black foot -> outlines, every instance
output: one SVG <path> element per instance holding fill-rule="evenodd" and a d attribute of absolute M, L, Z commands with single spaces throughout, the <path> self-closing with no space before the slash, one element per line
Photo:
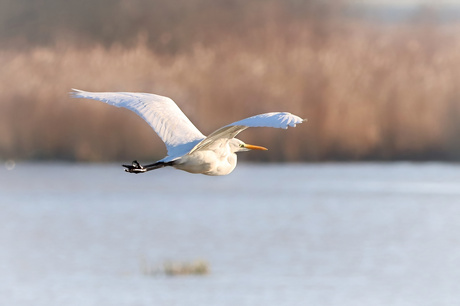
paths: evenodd
<path fill-rule="evenodd" d="M 132 162 L 132 165 L 122 165 L 127 169 L 124 169 L 126 172 L 139 174 L 147 171 L 148 170 L 141 165 L 140 166 L 139 162 L 136 160 Z"/>

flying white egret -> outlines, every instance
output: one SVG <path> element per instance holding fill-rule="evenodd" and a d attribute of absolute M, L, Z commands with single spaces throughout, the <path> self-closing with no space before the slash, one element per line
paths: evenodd
<path fill-rule="evenodd" d="M 101 101 L 114 106 L 126 108 L 134 112 L 145 120 L 159 136 L 166 146 L 168 155 L 164 158 L 152 164 L 143 166 L 134 160 L 131 165 L 124 165 L 126 172 L 135 173 L 142 173 L 167 166 L 193 173 L 200 173 L 208 175 L 227 175 L 233 171 L 237 163 L 237 152 L 252 150 L 268 150 L 264 147 L 246 144 L 240 140 L 235 138 L 238 134 L 249 127 L 269 127 L 286 129 L 290 126 L 295 127 L 296 124 L 302 123 L 304 119 L 286 112 L 276 112 L 261 114 L 232 123 L 222 127 L 206 137 L 196 128 L 175 103 L 172 99 L 159 95 L 144 93 L 116 92 L 89 92 L 73 89 L 72 96 L 78 98 L 87 98 Z"/>

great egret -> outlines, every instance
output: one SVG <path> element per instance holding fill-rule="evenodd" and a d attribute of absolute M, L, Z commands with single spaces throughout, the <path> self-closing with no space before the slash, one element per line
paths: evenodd
<path fill-rule="evenodd" d="M 264 147 L 246 144 L 240 140 L 233 138 L 248 127 L 269 127 L 286 129 L 290 126 L 295 127 L 296 124 L 302 123 L 304 119 L 286 112 L 276 112 L 261 114 L 232 123 L 221 128 L 206 137 L 196 128 L 175 103 L 172 99 L 159 95 L 144 93 L 116 92 L 89 92 L 73 89 L 72 96 L 78 98 L 87 98 L 101 101 L 114 106 L 126 108 L 134 112 L 145 120 L 154 130 L 166 145 L 168 156 L 152 164 L 143 166 L 134 160 L 131 165 L 124 165 L 126 172 L 135 173 L 142 173 L 164 167 L 169 166 L 192 173 L 199 173 L 209 175 L 227 175 L 233 171 L 237 163 L 237 152 L 252 150 L 268 150 Z"/>

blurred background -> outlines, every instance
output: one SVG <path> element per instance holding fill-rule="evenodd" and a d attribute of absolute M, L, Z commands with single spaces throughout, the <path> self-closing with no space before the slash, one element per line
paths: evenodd
<path fill-rule="evenodd" d="M 269 147 L 267 154 L 245 154 L 245 158 L 270 161 L 385 160 L 459 160 L 460 67 L 460 1 L 266 0 L 178 0 L 166 1 L 144 0 L 38 0 L 1 0 L 0 8 L 0 160 L 29 160 L 103 161 L 162 158 L 166 152 L 163 145 L 146 123 L 133 114 L 92 101 L 71 100 L 67 95 L 71 87 L 91 91 L 134 91 L 155 93 L 171 97 L 205 135 L 221 126 L 248 116 L 269 111 L 288 111 L 309 119 L 308 123 L 288 132 L 266 129 L 247 131 L 241 139 Z"/>
<path fill-rule="evenodd" d="M 184 305 L 345 306 L 409 306 L 460 305 L 460 132 L 460 1 L 379 0 L 0 0 L 0 231 L 0 305 L 32 306 L 159 306 Z M 126 174 L 119 163 L 156 161 L 166 155 L 165 147 L 148 125 L 134 113 L 90 100 L 71 99 L 68 94 L 71 88 L 93 91 L 128 91 L 158 93 L 172 98 L 204 134 L 242 118 L 269 111 L 289 111 L 309 121 L 289 130 L 263 128 L 244 131 L 239 137 L 246 142 L 270 148 L 268 152 L 240 154 L 239 158 L 267 163 L 241 162 L 231 175 L 220 177 L 194 175 L 168 168 L 141 175 Z"/>

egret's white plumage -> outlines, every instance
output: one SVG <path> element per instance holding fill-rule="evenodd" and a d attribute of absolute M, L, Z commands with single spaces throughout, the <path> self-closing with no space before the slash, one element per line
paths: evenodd
<path fill-rule="evenodd" d="M 221 128 L 212 133 L 207 137 L 202 134 L 184 114 L 172 99 L 159 95 L 144 93 L 116 92 L 89 92 L 73 89 L 72 96 L 78 98 L 87 98 L 101 101 L 114 106 L 126 108 L 134 112 L 144 119 L 153 129 L 166 145 L 168 155 L 163 159 L 151 165 L 142 166 L 135 160 L 132 165 L 126 166 L 126 171 L 134 173 L 141 173 L 166 166 L 171 166 L 192 173 L 200 173 L 210 175 L 226 175 L 233 171 L 237 162 L 236 152 L 252 150 L 266 150 L 266 148 L 246 144 L 240 140 L 235 138 L 238 134 L 249 127 L 264 127 L 283 128 L 294 127 L 305 120 L 286 112 L 276 112 L 257 115 L 232 123 Z"/>

